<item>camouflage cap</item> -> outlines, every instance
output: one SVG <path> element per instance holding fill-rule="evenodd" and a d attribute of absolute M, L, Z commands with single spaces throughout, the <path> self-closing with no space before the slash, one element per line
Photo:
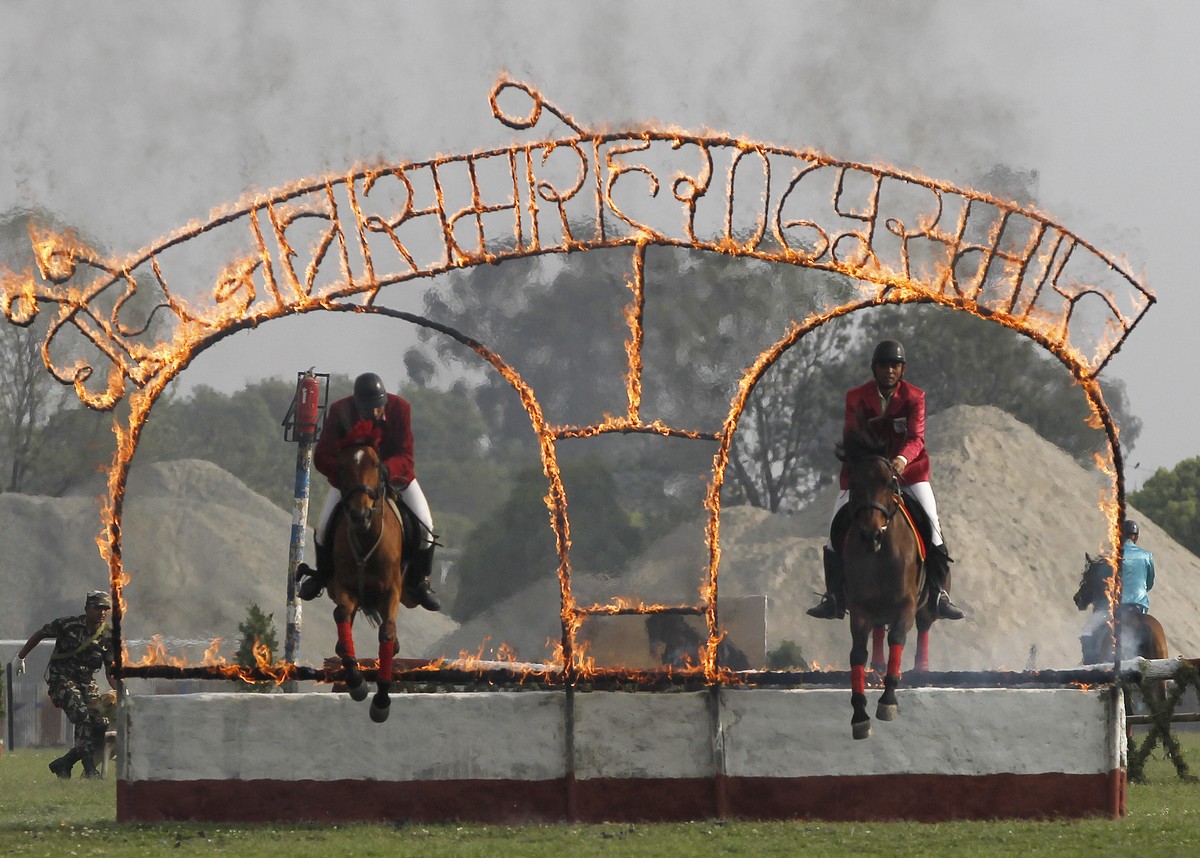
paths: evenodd
<path fill-rule="evenodd" d="M 99 590 L 88 591 L 85 602 L 85 606 L 96 606 L 111 609 L 112 605 L 109 591 Z"/>

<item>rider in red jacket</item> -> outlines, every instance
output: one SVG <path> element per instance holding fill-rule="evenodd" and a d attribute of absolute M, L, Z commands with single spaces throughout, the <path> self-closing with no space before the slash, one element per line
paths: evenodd
<path fill-rule="evenodd" d="M 332 576 L 331 539 L 327 538 L 326 529 L 340 498 L 343 487 L 338 484 L 337 463 L 340 442 L 359 421 L 370 420 L 382 431 L 379 452 L 386 479 L 402 501 L 420 522 L 419 549 L 410 560 L 404 582 L 405 591 L 427 610 L 438 611 L 441 605 L 429 582 L 435 543 L 431 510 L 415 476 L 410 404 L 399 396 L 387 393 L 381 378 L 373 373 L 364 373 L 355 379 L 353 395 L 337 400 L 330 406 L 314 452 L 314 466 L 329 480 L 330 486 L 316 529 L 317 565 L 316 571 L 303 562 L 296 571 L 300 579 L 299 597 L 306 601 L 318 597 Z"/>
<path fill-rule="evenodd" d="M 930 462 L 925 446 L 925 391 L 903 380 L 906 361 L 902 344 L 894 340 L 883 340 L 876 346 L 871 363 L 873 380 L 848 392 L 846 396 L 844 430 L 852 429 L 862 421 L 878 435 L 888 439 L 889 456 L 900 483 L 920 503 L 930 522 L 932 542 L 926 561 L 926 572 L 931 590 L 935 595 L 938 618 L 961 619 L 965 614 L 950 601 L 945 585 L 951 560 L 941 534 L 935 499 L 930 482 Z M 840 547 L 833 544 L 832 538 L 824 550 L 826 591 L 819 604 L 808 611 L 809 615 L 819 618 L 842 618 L 845 612 L 844 585 Z M 840 476 L 840 490 L 834 509 L 834 517 L 848 501 L 848 465 L 843 463 Z"/>

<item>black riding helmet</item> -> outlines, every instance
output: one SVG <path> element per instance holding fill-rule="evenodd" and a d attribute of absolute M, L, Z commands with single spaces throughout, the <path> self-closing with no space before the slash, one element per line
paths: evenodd
<path fill-rule="evenodd" d="M 387 394 L 386 389 L 380 377 L 374 373 L 363 373 L 356 378 L 354 384 L 353 398 L 357 408 L 363 412 L 370 412 L 385 405 L 387 400 Z"/>
<path fill-rule="evenodd" d="M 1139 535 L 1140 531 L 1140 525 L 1135 521 L 1127 518 L 1122 525 L 1122 535 L 1126 537 L 1134 537 Z"/>
<path fill-rule="evenodd" d="M 883 362 L 904 364 L 906 363 L 903 345 L 899 341 L 888 339 L 879 342 L 874 351 L 872 359 L 872 364 Z"/>

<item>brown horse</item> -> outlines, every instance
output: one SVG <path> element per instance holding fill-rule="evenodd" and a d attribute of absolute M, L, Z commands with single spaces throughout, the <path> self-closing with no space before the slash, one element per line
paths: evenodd
<path fill-rule="evenodd" d="M 345 683 L 353 700 L 363 701 L 368 694 L 355 654 L 351 625 L 360 610 L 378 630 L 379 648 L 377 690 L 370 707 L 370 719 L 380 724 L 388 718 L 390 703 L 389 694 L 396 643 L 396 619 L 402 599 L 404 527 L 395 507 L 388 499 L 388 489 L 378 452 L 380 433 L 369 421 L 357 424 L 341 443 L 337 459 L 337 473 L 342 492 L 342 511 L 333 534 L 332 552 L 334 573 L 329 588 L 337 631 L 337 648 L 345 673 Z"/>
<path fill-rule="evenodd" d="M 839 457 L 849 465 L 849 527 L 842 542 L 846 607 L 849 615 L 852 640 L 850 657 L 852 684 L 852 733 L 855 740 L 870 737 L 871 725 L 866 709 L 865 678 L 869 636 L 874 628 L 886 628 L 889 647 L 883 693 L 877 705 L 876 718 L 886 721 L 893 720 L 898 711 L 896 690 L 900 677 L 901 658 L 908 633 L 915 624 L 918 629 L 917 665 L 921 669 L 928 669 L 928 631 L 935 618 L 928 604 L 919 537 L 903 507 L 898 477 L 885 453 L 884 443 L 866 430 L 847 431 Z"/>
<path fill-rule="evenodd" d="M 1085 554 L 1085 565 L 1078 589 L 1073 598 L 1078 610 L 1093 609 L 1093 628 L 1090 634 L 1080 635 L 1083 664 L 1100 664 L 1137 658 L 1164 659 L 1168 657 L 1168 646 L 1165 632 L 1158 619 L 1134 606 L 1118 604 L 1115 624 L 1113 623 L 1109 592 L 1113 576 L 1113 565 L 1106 557 Z M 1152 687 L 1155 698 L 1161 701 L 1166 695 L 1166 681 Z M 1115 646 L 1120 641 L 1120 653 L 1118 659 Z M 1126 697 L 1127 711 L 1131 708 Z"/>

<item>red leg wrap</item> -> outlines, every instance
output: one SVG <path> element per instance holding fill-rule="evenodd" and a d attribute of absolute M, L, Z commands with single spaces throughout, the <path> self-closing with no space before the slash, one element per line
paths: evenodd
<path fill-rule="evenodd" d="M 337 629 L 338 651 L 345 657 L 353 659 L 355 655 L 354 643 L 352 635 L 351 626 L 349 622 L 337 623 Z"/>
<path fill-rule="evenodd" d="M 393 660 L 396 648 L 396 640 L 387 640 L 380 643 L 379 652 L 378 678 L 381 682 L 386 681 L 391 681 L 393 673 Z"/>
<path fill-rule="evenodd" d="M 916 669 L 922 671 L 928 671 L 929 667 L 928 645 L 929 639 L 929 631 L 918 631 L 917 653 L 916 660 Z"/>
<path fill-rule="evenodd" d="M 901 658 L 903 649 L 903 645 L 899 644 L 894 644 L 889 647 L 889 653 L 887 669 L 887 674 L 894 676 L 899 677 L 901 673 Z"/>
<path fill-rule="evenodd" d="M 865 665 L 851 665 L 852 693 L 865 694 Z"/>

